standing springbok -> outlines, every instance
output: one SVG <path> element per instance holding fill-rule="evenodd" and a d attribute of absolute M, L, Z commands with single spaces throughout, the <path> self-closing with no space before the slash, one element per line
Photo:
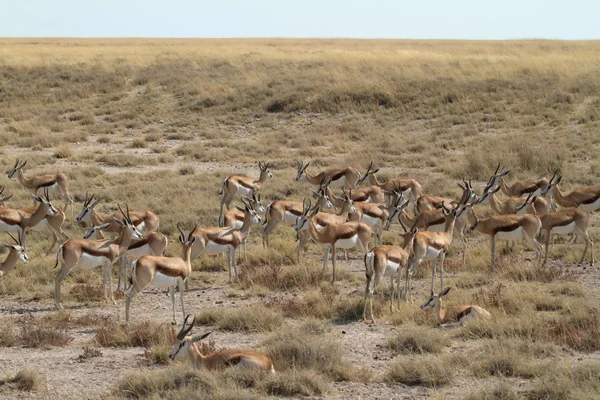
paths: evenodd
<path fill-rule="evenodd" d="M 416 214 L 419 214 L 427 210 L 441 209 L 443 205 L 448 209 L 453 207 L 456 204 L 465 204 L 470 201 L 476 196 L 470 182 L 463 181 L 464 185 L 458 184 L 458 185 L 463 191 L 461 198 L 457 202 L 456 199 L 429 195 L 423 195 L 418 198 L 416 204 Z"/>
<path fill-rule="evenodd" d="M 373 169 L 373 162 L 371 162 L 365 174 L 358 183 L 365 181 L 368 177 L 370 183 L 382 189 L 386 195 L 386 197 L 390 197 L 395 191 L 403 194 L 404 198 L 410 199 L 415 207 L 417 200 L 422 194 L 422 187 L 420 183 L 414 179 L 394 179 L 381 183 L 380 183 L 375 175 L 380 169 L 380 168 Z"/>
<path fill-rule="evenodd" d="M 136 259 L 146 255 L 162 256 L 168 244 L 168 238 L 160 232 L 152 231 L 154 232 L 142 232 L 142 240 L 132 240 L 126 252 L 120 258 L 120 272 L 118 278 L 117 291 L 125 291 L 127 275 L 128 258 Z M 102 240 L 107 239 L 103 233 L 103 229 L 107 229 L 111 226 L 110 222 L 105 224 L 91 227 L 82 239 L 87 239 Z M 122 289 L 121 290 L 121 281 L 122 282 Z"/>
<path fill-rule="evenodd" d="M 383 277 L 389 276 L 390 280 L 390 312 L 393 312 L 394 284 L 394 277 L 397 276 L 397 295 L 398 309 L 400 309 L 400 285 L 402 270 L 407 268 L 410 250 L 412 246 L 412 242 L 417 229 L 413 227 L 412 231 L 404 233 L 404 243 L 402 247 L 396 246 L 378 246 L 365 254 L 364 260 L 366 275 L 366 283 L 364 299 L 363 319 L 366 320 L 367 303 L 369 303 L 371 322 L 375 322 L 373 311 L 373 295 L 375 289 Z"/>
<path fill-rule="evenodd" d="M 28 262 L 28 257 L 26 253 L 23 241 L 23 233 L 19 232 L 18 240 L 16 239 L 9 233 L 9 236 L 15 241 L 15 245 L 0 242 L 0 246 L 4 247 L 9 249 L 8 255 L 4 262 L 0 263 L 0 278 L 6 275 L 13 270 L 19 260 L 25 264 L 29 263 Z"/>
<path fill-rule="evenodd" d="M 18 159 L 17 159 L 12 169 L 8 174 L 8 179 L 16 178 L 24 188 L 29 189 L 34 195 L 38 195 L 40 189 L 46 189 L 50 192 L 60 191 L 61 196 L 65 202 L 64 209 L 66 209 L 69 204 L 72 206 L 72 214 L 73 212 L 73 201 L 68 191 L 68 177 L 63 173 L 59 173 L 35 176 L 28 178 L 25 176 L 22 169 L 27 163 L 27 161 L 22 162 Z"/>
<path fill-rule="evenodd" d="M 228 210 L 231 203 L 237 195 L 248 198 L 251 198 L 253 193 L 259 191 L 266 179 L 274 177 L 270 171 L 270 163 L 263 164 L 262 162 L 259 162 L 260 175 L 258 180 L 246 176 L 234 175 L 229 176 L 223 180 L 221 189 L 219 193 L 222 197 L 220 203 L 220 209 L 219 220 L 223 214 L 224 205 Z"/>
<path fill-rule="evenodd" d="M 360 179 L 360 174 L 357 169 L 352 167 L 338 168 L 334 168 L 323 171 L 316 175 L 312 175 L 306 170 L 310 164 L 310 162 L 305 164 L 301 161 L 298 161 L 297 166 L 297 174 L 296 181 L 306 180 L 308 182 L 313 185 L 320 185 L 329 180 L 328 185 L 332 187 L 345 187 L 351 189 L 355 187 Z"/>
<path fill-rule="evenodd" d="M 324 260 L 322 274 L 324 274 L 326 266 L 328 262 L 329 253 L 331 250 L 333 267 L 332 276 L 332 282 L 335 283 L 336 275 L 336 248 L 349 249 L 358 246 L 364 255 L 368 250 L 368 243 L 372 235 L 372 231 L 370 227 L 361 222 L 348 222 L 337 224 L 331 224 L 319 229 L 315 217 L 319 212 L 319 207 L 311 210 L 310 201 L 305 207 L 302 214 L 297 220 L 296 229 L 297 233 L 307 229 L 312 239 L 317 243 L 321 245 L 324 251 L 323 258 Z"/>
<path fill-rule="evenodd" d="M 498 185 L 496 188 L 484 193 L 478 202 L 478 204 L 483 204 L 487 202 L 493 210 L 495 214 L 499 215 L 516 214 L 536 214 L 540 217 L 553 210 L 550 201 L 543 197 L 544 193 L 543 191 L 541 196 L 534 196 L 535 201 L 531 201 L 533 193 L 530 193 L 527 198 L 519 197 L 510 197 L 503 201 L 499 200 L 495 194 L 502 188 Z M 550 184 L 547 188 L 548 190 L 551 186 Z"/>
<path fill-rule="evenodd" d="M 596 186 L 573 191 L 565 196 L 561 191 L 558 185 L 562 181 L 562 177 L 559 173 L 557 179 L 553 186 L 553 197 L 558 205 L 565 208 L 572 207 L 581 209 L 588 212 L 592 212 L 600 209 L 600 186 Z"/>
<path fill-rule="evenodd" d="M 492 177 L 493 178 L 500 178 L 500 186 L 503 193 L 509 197 L 520 197 L 525 196 L 531 193 L 535 196 L 540 196 L 545 190 L 547 193 L 547 187 L 551 181 L 544 177 L 536 179 L 516 182 L 512 185 L 508 185 L 503 178 L 511 171 L 504 168 L 504 166 L 499 173 L 500 165 L 499 163 Z"/>
<path fill-rule="evenodd" d="M 129 316 L 130 304 L 134 297 L 150 284 L 160 289 L 170 289 L 171 298 L 172 300 L 173 324 L 177 325 L 175 307 L 175 286 L 179 286 L 180 297 L 182 310 L 182 315 L 185 315 L 184 302 L 184 285 L 191 272 L 191 249 L 197 238 L 192 235 L 196 227 L 186 235 L 177 223 L 179 234 L 179 240 L 182 245 L 182 257 L 168 257 L 152 255 L 145 255 L 135 260 L 131 264 L 131 275 L 130 282 L 132 285 L 126 294 L 126 322 L 129 322 Z"/>
<path fill-rule="evenodd" d="M 58 247 L 55 269 L 60 261 L 61 267 L 56 276 L 55 281 L 55 305 L 57 309 L 63 309 L 61 302 L 61 288 L 62 282 L 74 268 L 79 267 L 86 269 L 91 269 L 99 266 L 103 266 L 103 276 L 104 296 L 107 301 L 107 283 L 109 289 L 112 302 L 115 303 L 112 286 L 111 267 L 116 260 L 127 251 L 132 239 L 142 240 L 142 234 L 138 231 L 130 217 L 122 211 L 119 205 L 123 220 L 114 219 L 122 228 L 120 236 L 116 241 L 112 242 L 105 240 L 70 239 Z"/>
<path fill-rule="evenodd" d="M 239 229 L 243 226 L 245 209 L 235 205 L 235 207 L 229 208 L 222 217 L 219 226 Z M 250 206 L 254 210 L 261 214 L 265 214 L 266 210 L 260 199 L 260 194 L 252 193 L 252 198 L 244 198 Z M 247 237 L 243 240 L 243 256 L 245 261 L 247 261 Z M 241 254 L 242 248 L 240 248 L 240 261 L 242 256 Z"/>
<path fill-rule="evenodd" d="M 578 237 L 582 237 L 585 242 L 584 250 L 579 264 L 583 263 L 589 245 L 591 248 L 591 265 L 594 266 L 593 243 L 587 232 L 590 221 L 590 214 L 579 208 L 570 208 L 563 210 L 549 213 L 541 217 L 541 230 L 546 232 L 545 245 L 545 255 L 543 265 L 546 265 L 547 261 L 549 246 L 552 235 L 557 234 L 570 234 L 575 233 Z"/>
<path fill-rule="evenodd" d="M 230 283 L 232 280 L 232 265 L 235 273 L 235 281 L 238 281 L 238 277 L 237 264 L 235 258 L 235 251 L 244 241 L 249 231 L 252 224 L 257 224 L 261 222 L 261 218 L 243 198 L 244 212 L 245 213 L 244 222 L 241 228 L 216 227 L 212 228 L 195 228 L 191 234 L 195 239 L 191 254 L 191 261 L 193 261 L 202 254 L 216 255 L 218 254 L 227 253 L 229 277 Z"/>
<path fill-rule="evenodd" d="M 98 198 L 94 199 L 94 193 L 88 198 L 87 194 L 81 211 L 76 218 L 78 223 L 87 222 L 94 226 L 99 226 L 108 223 L 112 224 L 108 228 L 104 229 L 104 233 L 112 237 L 116 236 L 122 231 L 122 226 L 114 221 L 120 217 L 118 213 L 111 215 L 104 216 L 98 213 L 96 207 L 102 199 Z M 138 231 L 146 231 L 148 232 L 155 231 L 159 228 L 160 219 L 156 214 L 148 210 L 129 210 L 130 217 Z"/>
<path fill-rule="evenodd" d="M 425 310 L 433 308 L 437 323 L 441 327 L 453 327 L 462 326 L 467 323 L 469 323 L 475 319 L 491 319 L 491 314 L 486 310 L 476 305 L 471 305 L 453 306 L 442 309 L 442 301 L 441 297 L 447 295 L 451 288 L 448 287 L 438 294 L 431 296 L 426 302 L 421 305 L 421 309 Z"/>
<path fill-rule="evenodd" d="M 32 195 L 33 199 L 40 203 L 32 214 L 25 211 L 28 209 L 15 209 L 4 207 L 0 207 L 0 231 L 11 232 L 21 235 L 22 233 L 22 239 L 25 243 L 25 235 L 26 231 L 36 226 L 48 216 L 55 217 L 59 215 L 58 211 L 51 203 L 48 196 L 48 191 L 44 189 L 44 197 L 36 195 Z"/>
<path fill-rule="evenodd" d="M 495 273 L 495 257 L 496 239 L 503 239 L 509 241 L 523 239 L 531 244 L 536 252 L 539 260 L 541 262 L 542 246 L 536 239 L 541 227 L 541 222 L 538 216 L 530 214 L 516 215 L 518 214 L 500 215 L 479 219 L 476 215 L 471 203 L 465 207 L 468 209 L 467 217 L 471 225 L 469 229 L 471 231 L 476 230 L 491 237 L 491 263 L 492 269 Z"/>
<path fill-rule="evenodd" d="M 445 218 L 444 225 L 444 231 L 440 232 L 430 232 L 420 231 L 415 234 L 411 251 L 411 255 L 406 273 L 406 301 L 412 301 L 410 293 L 410 277 L 414 268 L 424 261 L 431 261 L 432 269 L 431 294 L 434 294 L 434 286 L 436 271 L 436 264 L 435 259 L 439 260 L 440 268 L 440 277 L 441 287 L 443 287 L 443 280 L 445 255 L 449 248 L 452 242 L 454 228 L 456 219 L 460 217 L 464 210 L 464 205 L 460 204 L 456 204 L 452 209 L 448 209 L 445 205 L 442 205 L 442 212 Z M 416 228 L 415 225 L 411 230 Z"/>
<path fill-rule="evenodd" d="M 349 221 L 359 221 L 363 222 L 372 228 L 380 245 L 381 245 L 383 232 L 385 226 L 391 212 L 395 210 L 402 210 L 407 207 L 409 200 L 403 201 L 403 195 L 399 194 L 389 206 L 382 204 L 363 202 L 354 202 L 355 212 L 349 215 Z"/>
<path fill-rule="evenodd" d="M 196 343 L 209 336 L 211 332 L 189 336 L 189 334 L 194 326 L 195 318 L 188 324 L 188 320 L 192 315 L 187 315 L 180 331 L 177 336 L 177 342 L 168 354 L 171 361 L 187 358 L 194 367 L 199 368 L 204 368 L 208 370 L 214 370 L 223 369 L 231 367 L 235 370 L 263 370 L 271 373 L 275 373 L 273 364 L 269 358 L 262 354 L 253 350 L 237 349 L 221 350 L 206 356 L 201 353 L 200 349 Z"/>

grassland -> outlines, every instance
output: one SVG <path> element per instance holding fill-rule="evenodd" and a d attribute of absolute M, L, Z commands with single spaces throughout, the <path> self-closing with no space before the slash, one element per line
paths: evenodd
<path fill-rule="evenodd" d="M 311 160 L 313 168 L 352 165 L 363 171 L 372 159 L 381 168 L 381 178 L 412 177 L 420 181 L 428 194 L 457 195 L 456 180 L 472 178 L 479 187 L 499 161 L 511 169 L 510 180 L 535 178 L 562 168 L 566 190 L 600 182 L 600 42 L 513 41 L 493 42 L 334 40 L 154 40 L 0 39 L 0 168 L 7 171 L 17 158 L 28 159 L 26 174 L 61 171 L 69 175 L 77 213 L 87 191 L 102 197 L 101 212 L 115 212 L 117 202 L 127 202 L 131 208 L 149 208 L 161 216 L 160 231 L 171 238 L 167 254 L 179 254 L 175 223 L 214 225 L 217 221 L 220 180 L 232 172 L 257 176 L 257 161 L 271 161 L 274 177 L 262 188 L 263 199 L 301 199 L 309 195 L 309 185 L 294 182 L 296 160 Z M 62 287 L 66 312 L 53 312 L 55 258 L 42 256 L 50 241 L 47 234 L 33 232 L 28 240 L 30 264 L 19 266 L 0 282 L 0 344 L 5 362 L 0 365 L 0 395 L 17 396 L 22 391 L 33 391 L 28 396 L 96 397 L 229 398 L 263 398 L 269 396 L 463 398 L 585 399 L 597 394 L 600 365 L 600 275 L 597 268 L 575 266 L 584 245 L 557 241 L 549 268 L 536 270 L 532 252 L 521 244 L 500 257 L 495 275 L 489 269 L 489 245 L 481 236 L 471 235 L 466 267 L 460 265 L 460 246 L 453 247 L 445 265 L 451 290 L 447 304 L 475 303 L 491 311 L 493 320 L 450 331 L 433 329 L 434 318 L 417 307 L 427 294 L 428 271 L 417 271 L 415 304 L 403 304 L 400 311 L 388 312 L 386 286 L 381 285 L 375 298 L 376 326 L 361 322 L 364 268 L 357 252 L 338 263 L 341 281 L 333 287 L 320 277 L 320 249 L 310 244 L 305 261 L 294 266 L 295 237 L 290 228 L 278 228 L 269 249 L 262 249 L 257 226 L 250 237 L 248 262 L 241 264 L 240 284 L 228 285 L 222 259 L 206 257 L 194 262 L 187 307 L 201 323 L 197 330 L 216 330 L 206 348 L 258 347 L 275 359 L 278 378 L 193 370 L 185 365 L 167 365 L 166 353 L 174 338 L 170 326 L 170 299 L 151 291 L 133 301 L 131 327 L 123 326 L 123 298 L 115 306 L 103 304 L 99 271 L 74 271 Z M 0 181 L 13 196 L 9 206 L 24 207 L 31 203 L 25 190 L 4 176 Z M 74 238 L 84 234 L 67 210 L 66 231 Z M 384 243 L 398 243 L 396 226 L 384 235 Z M 600 238 L 597 215 L 590 230 L 593 241 Z"/>

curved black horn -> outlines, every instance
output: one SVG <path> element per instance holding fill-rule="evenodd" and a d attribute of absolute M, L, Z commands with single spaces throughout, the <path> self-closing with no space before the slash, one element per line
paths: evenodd
<path fill-rule="evenodd" d="M 20 244 L 19 240 L 18 242 L 17 239 L 13 237 L 11 233 L 7 232 L 10 237 L 14 240 L 17 245 L 21 245 Z"/>

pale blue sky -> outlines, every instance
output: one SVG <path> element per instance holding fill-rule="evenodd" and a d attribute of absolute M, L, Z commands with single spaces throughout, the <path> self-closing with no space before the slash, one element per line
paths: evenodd
<path fill-rule="evenodd" d="M 415 0 L 411 1 L 395 0 L 215 0 L 211 1 L 195 0 L 0 0 L 0 37 L 251 37 L 300 37 L 494 39 L 544 38 L 553 39 L 600 39 L 600 0 Z"/>

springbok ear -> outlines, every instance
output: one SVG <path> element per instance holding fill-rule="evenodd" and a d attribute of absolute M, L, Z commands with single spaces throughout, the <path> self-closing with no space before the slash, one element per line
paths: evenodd
<path fill-rule="evenodd" d="M 125 223 L 118 219 L 114 217 L 113 218 L 113 219 L 116 223 L 122 227 L 126 226 L 125 225 Z"/>
<path fill-rule="evenodd" d="M 379 172 L 380 168 L 376 168 L 376 169 L 372 171 L 372 174 L 374 174 Z"/>
<path fill-rule="evenodd" d="M 212 332 L 206 332 L 208 333 L 194 335 L 191 339 L 191 342 L 194 342 L 202 340 L 209 336 Z"/>
<path fill-rule="evenodd" d="M 95 208 L 99 203 L 102 200 L 98 198 L 99 199 L 97 199 L 88 207 L 91 209 Z"/>
<path fill-rule="evenodd" d="M 448 294 L 451 288 L 452 287 L 448 287 L 443 290 L 443 291 L 439 293 L 439 297 L 440 297 L 444 296 Z"/>
<path fill-rule="evenodd" d="M 108 228 L 109 226 L 110 228 L 111 223 L 106 223 L 104 224 L 103 224 L 97 227 L 98 230 L 103 230 Z"/>
<path fill-rule="evenodd" d="M 235 206 L 236 209 L 242 212 L 245 212 L 245 209 L 241 207 L 237 206 Z"/>

